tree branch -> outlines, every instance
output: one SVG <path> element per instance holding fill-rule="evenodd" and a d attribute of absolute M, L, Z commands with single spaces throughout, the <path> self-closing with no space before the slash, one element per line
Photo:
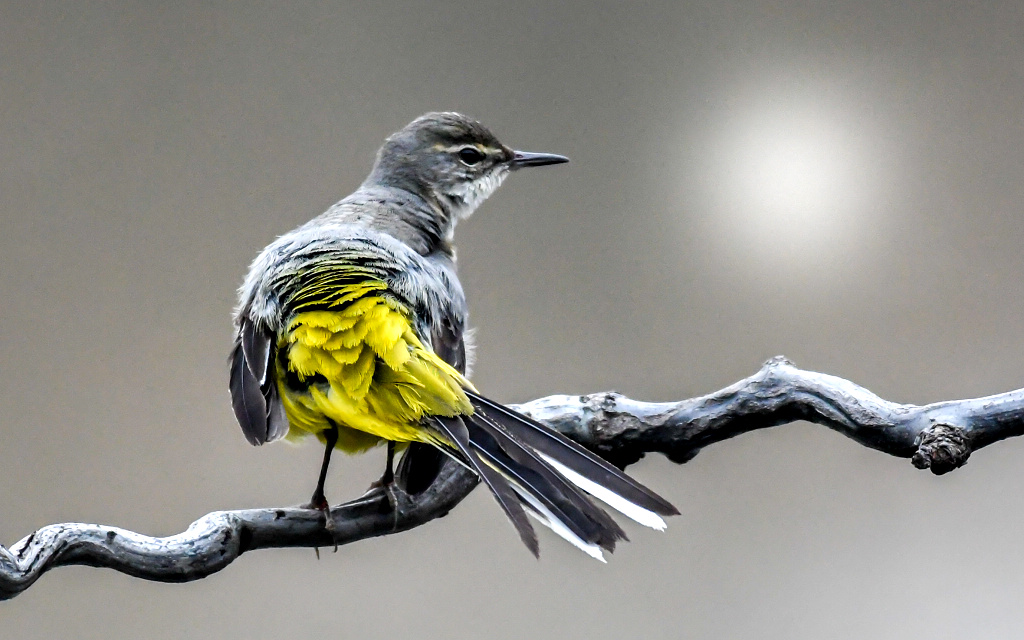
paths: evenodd
<path fill-rule="evenodd" d="M 711 395 L 670 403 L 642 403 L 611 392 L 580 396 L 551 396 L 515 407 L 624 467 L 651 452 L 661 452 L 677 463 L 687 462 L 705 446 L 754 430 L 804 420 L 831 428 L 864 445 L 898 457 L 910 458 L 915 466 L 940 475 L 964 465 L 972 451 L 1002 439 L 1024 433 L 1024 389 L 987 397 L 918 406 L 892 403 L 855 384 L 835 376 L 800 370 L 780 356 L 767 362 L 757 373 Z M 194 522 L 184 533 L 160 539 L 109 526 L 69 523 L 45 526 L 8 549 L 0 546 L 0 599 L 14 598 L 52 568 L 69 565 L 107 567 L 140 578 L 165 582 L 185 582 L 200 579 L 222 569 L 248 550 L 284 547 L 329 547 L 410 529 L 446 514 L 477 485 L 476 477 L 458 465 L 447 463 L 432 486 L 414 497 L 396 490 L 391 499 L 378 488 L 353 501 L 331 508 L 329 514 L 297 507 L 213 512 Z"/>

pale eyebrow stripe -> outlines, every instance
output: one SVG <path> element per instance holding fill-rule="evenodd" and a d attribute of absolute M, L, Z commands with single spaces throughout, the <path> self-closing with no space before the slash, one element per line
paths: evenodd
<path fill-rule="evenodd" d="M 469 143 L 465 144 L 446 146 L 439 144 L 434 145 L 434 150 L 443 151 L 456 152 L 467 147 L 473 147 L 486 155 L 491 155 L 499 152 L 501 150 L 493 147 L 489 147 L 476 143 Z"/>

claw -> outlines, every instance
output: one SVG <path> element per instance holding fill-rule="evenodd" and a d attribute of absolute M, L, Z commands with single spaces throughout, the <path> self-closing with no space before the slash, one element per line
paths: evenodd
<path fill-rule="evenodd" d="M 333 519 L 330 514 L 330 507 L 326 498 L 322 492 L 318 490 L 312 497 L 309 503 L 302 505 L 302 508 L 304 508 L 318 511 L 323 514 L 324 520 L 324 528 L 333 535 L 335 530 L 335 525 Z M 320 558 L 319 547 L 313 547 L 318 561 Z M 333 552 L 337 552 L 338 546 L 335 541 Z"/>

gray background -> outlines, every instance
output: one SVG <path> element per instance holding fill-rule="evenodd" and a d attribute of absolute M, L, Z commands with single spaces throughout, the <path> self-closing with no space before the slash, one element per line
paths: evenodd
<path fill-rule="evenodd" d="M 476 116 L 513 147 L 569 154 L 572 164 L 515 175 L 457 234 L 462 275 L 478 331 L 477 386 L 505 402 L 613 388 L 635 397 L 661 401 L 709 392 L 751 373 L 772 354 L 851 379 L 893 400 L 918 403 L 999 392 L 1024 385 L 1024 299 L 1018 295 L 1024 235 L 1024 14 L 1020 5 L 869 1 L 746 3 L 712 0 L 700 3 L 373 3 L 5 3 L 0 10 L 0 470 L 0 541 L 10 544 L 43 524 L 73 520 L 109 523 L 156 535 L 173 534 L 209 510 L 294 504 L 309 496 L 321 451 L 316 446 L 250 448 L 233 421 L 225 385 L 234 293 L 250 260 L 271 239 L 323 210 L 360 183 L 382 138 L 426 110 L 457 109 Z M 1014 638 L 1024 630 L 1023 441 L 1009 441 L 976 454 L 966 468 L 940 479 L 814 426 L 792 425 L 716 444 L 684 467 L 649 458 L 631 469 L 682 509 L 665 535 L 630 527 L 632 539 L 604 567 L 544 533 L 541 562 L 531 559 L 486 493 L 478 491 L 447 518 L 402 535 L 354 544 L 316 560 L 311 550 L 259 551 L 198 584 L 162 586 L 87 567 L 58 570 L 0 610 L 1 633 L 11 638 L 345 637 L 486 638 Z M 357 495 L 380 471 L 380 451 L 336 462 L 327 491 L 334 501 Z"/>

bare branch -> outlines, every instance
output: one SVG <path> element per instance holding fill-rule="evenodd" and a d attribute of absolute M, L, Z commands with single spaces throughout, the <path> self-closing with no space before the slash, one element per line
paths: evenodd
<path fill-rule="evenodd" d="M 756 374 L 710 395 L 671 403 L 642 403 L 611 392 L 580 396 L 550 396 L 517 407 L 623 467 L 651 452 L 660 452 L 677 462 L 687 462 L 704 446 L 754 430 L 804 420 L 831 428 L 864 445 L 898 457 L 911 458 L 914 465 L 940 475 L 964 465 L 972 451 L 1002 439 L 1024 433 L 1024 389 L 988 397 L 915 406 L 890 402 L 851 382 L 830 375 L 800 370 L 780 356 L 767 362 Z M 162 582 L 185 582 L 200 579 L 224 568 L 247 550 L 283 547 L 329 547 L 410 529 L 446 514 L 478 484 L 475 477 L 458 465 L 448 463 L 432 486 L 414 497 L 397 491 L 390 498 L 379 488 L 354 501 L 330 509 L 329 520 L 319 511 L 295 507 L 215 512 L 200 518 L 181 534 L 160 539 L 109 526 L 69 523 L 46 526 L 7 549 L 0 546 L 0 599 L 11 599 L 32 585 L 45 572 L 58 566 L 81 565 L 111 568 L 136 577 Z"/>
<path fill-rule="evenodd" d="M 675 462 L 687 462 L 703 447 L 743 433 L 801 420 L 826 426 L 866 446 L 899 457 L 911 458 L 915 466 L 942 474 L 964 465 L 972 451 L 1002 439 L 1024 433 L 1024 389 L 976 399 L 940 402 L 922 406 L 892 403 L 849 381 L 831 375 L 800 370 L 782 356 L 769 360 L 756 374 L 709 395 L 672 403 L 648 403 L 635 401 L 610 392 L 581 396 L 550 396 L 517 407 L 622 466 L 635 462 L 647 452 L 662 452 Z"/>

